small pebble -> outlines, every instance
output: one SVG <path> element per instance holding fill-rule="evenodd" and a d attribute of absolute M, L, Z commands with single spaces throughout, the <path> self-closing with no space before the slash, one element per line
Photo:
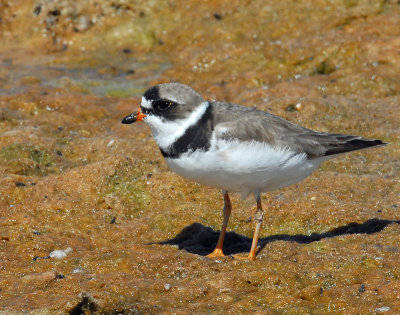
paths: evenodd
<path fill-rule="evenodd" d="M 167 291 L 169 291 L 171 289 L 171 285 L 167 283 L 167 284 L 164 285 L 164 289 Z"/>
<path fill-rule="evenodd" d="M 390 311 L 390 307 L 384 306 L 382 307 L 376 308 L 375 311 L 378 312 L 383 313 L 381 312 L 386 312 Z"/>
<path fill-rule="evenodd" d="M 296 103 L 298 104 L 289 104 L 285 109 L 285 111 L 290 112 L 296 111 L 300 111 L 302 108 L 302 104 L 300 103 Z"/>
<path fill-rule="evenodd" d="M 300 111 L 303 107 L 301 103 L 298 103 L 294 106 L 297 111 Z"/>
<path fill-rule="evenodd" d="M 15 182 L 16 187 L 24 187 L 27 185 L 25 183 L 21 182 Z"/>
<path fill-rule="evenodd" d="M 73 268 L 72 274 L 81 274 L 85 273 L 85 270 L 82 268 L 78 267 L 74 269 Z"/>
<path fill-rule="evenodd" d="M 109 147 L 113 145 L 115 141 L 115 140 L 112 139 L 112 141 L 111 139 L 107 145 Z"/>
<path fill-rule="evenodd" d="M 290 112 L 292 112 L 296 110 L 293 104 L 288 105 L 285 109 L 285 111 Z"/>
<path fill-rule="evenodd" d="M 215 19 L 220 20 L 222 20 L 222 15 L 218 13 L 214 13 L 213 15 Z"/>
<path fill-rule="evenodd" d="M 362 285 L 358 288 L 358 292 L 363 293 L 361 292 L 365 292 L 365 285 L 364 284 L 360 284 Z"/>
<path fill-rule="evenodd" d="M 34 9 L 33 14 L 36 16 L 38 16 L 40 13 L 42 9 L 42 5 L 40 2 Z"/>
<path fill-rule="evenodd" d="M 51 252 L 49 256 L 52 258 L 55 258 L 60 259 L 66 257 L 68 253 L 72 251 L 72 248 L 70 247 L 66 248 L 68 249 L 62 250 L 55 250 Z"/>
<path fill-rule="evenodd" d="M 130 54 L 134 51 L 133 50 L 129 48 L 125 48 L 121 51 L 126 54 Z"/>
<path fill-rule="evenodd" d="M 110 224 L 114 224 L 116 221 L 116 216 L 113 216 L 110 222 Z"/>

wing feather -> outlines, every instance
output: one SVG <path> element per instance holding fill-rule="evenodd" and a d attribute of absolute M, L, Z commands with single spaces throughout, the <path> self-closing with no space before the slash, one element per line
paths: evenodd
<path fill-rule="evenodd" d="M 292 123 L 280 117 L 256 109 L 223 102 L 212 102 L 214 118 L 214 131 L 217 139 L 262 142 L 274 147 L 287 148 L 298 154 L 302 153 L 306 153 L 309 159 L 343 153 L 375 146 L 385 145 L 386 143 L 380 140 L 368 139 L 358 136 L 339 134 L 333 134 L 314 131 Z"/>

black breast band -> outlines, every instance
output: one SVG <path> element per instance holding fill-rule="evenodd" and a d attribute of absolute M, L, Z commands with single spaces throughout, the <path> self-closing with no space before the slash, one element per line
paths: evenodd
<path fill-rule="evenodd" d="M 184 134 L 179 138 L 165 151 L 160 148 L 162 154 L 165 158 L 169 158 L 174 159 L 178 158 L 183 154 L 190 151 L 202 150 L 207 151 L 210 146 L 210 142 L 213 129 L 212 122 L 212 107 L 210 103 L 208 103 L 208 107 L 197 123 L 187 128 Z"/>

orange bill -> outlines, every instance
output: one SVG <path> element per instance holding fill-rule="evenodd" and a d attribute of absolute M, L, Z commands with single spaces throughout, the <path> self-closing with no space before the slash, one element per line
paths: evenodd
<path fill-rule="evenodd" d="M 135 114 L 132 113 L 131 115 L 125 117 L 122 121 L 123 124 L 130 124 L 138 121 L 142 121 L 146 116 L 141 110 L 140 106 L 139 108 Z"/>

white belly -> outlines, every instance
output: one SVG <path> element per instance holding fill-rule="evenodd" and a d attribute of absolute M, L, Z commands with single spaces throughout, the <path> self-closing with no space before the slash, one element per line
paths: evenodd
<path fill-rule="evenodd" d="M 259 142 L 250 142 L 240 143 L 237 141 L 218 141 L 207 152 L 199 151 L 184 154 L 179 159 L 166 159 L 167 163 L 174 172 L 184 177 L 202 184 L 232 192 L 237 192 L 241 193 L 242 197 L 247 197 L 250 193 L 270 191 L 299 182 L 308 176 L 319 167 L 322 162 L 329 158 L 319 158 L 311 160 L 306 160 L 306 154 L 295 154 L 288 149 L 278 150 Z"/>

